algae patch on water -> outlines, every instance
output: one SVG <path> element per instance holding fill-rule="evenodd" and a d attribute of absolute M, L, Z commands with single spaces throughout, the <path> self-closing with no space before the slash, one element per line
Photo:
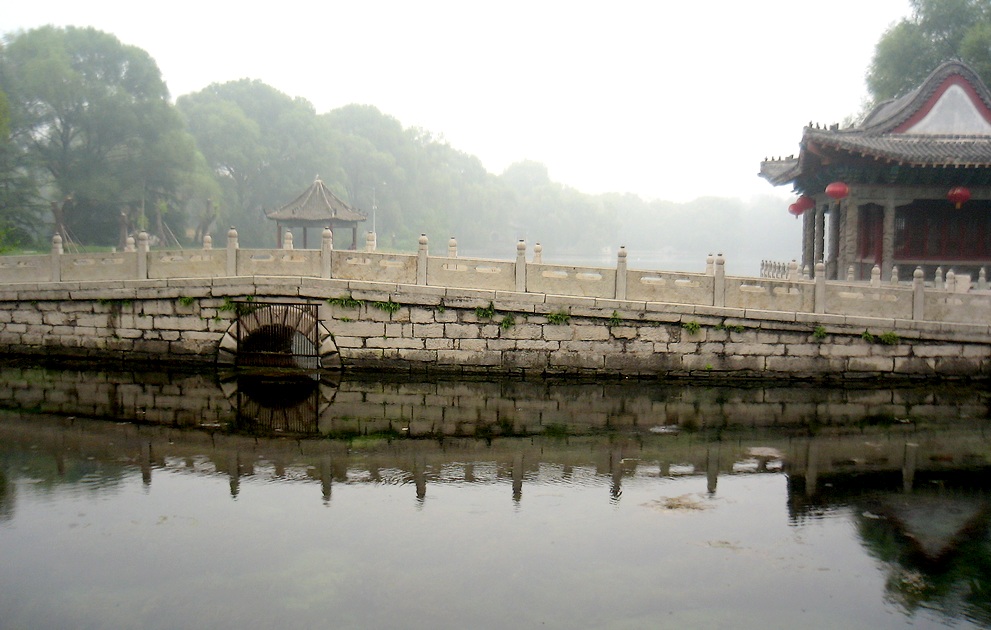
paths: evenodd
<path fill-rule="evenodd" d="M 662 512 L 684 512 L 701 511 L 711 508 L 709 504 L 702 502 L 698 496 L 693 494 L 686 494 L 675 497 L 665 497 L 645 503 L 644 506 Z"/>

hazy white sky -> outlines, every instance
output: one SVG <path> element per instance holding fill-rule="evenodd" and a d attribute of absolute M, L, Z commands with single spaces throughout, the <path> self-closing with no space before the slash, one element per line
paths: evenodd
<path fill-rule="evenodd" d="M 290 95 L 307 98 L 320 113 L 350 103 L 372 104 L 407 127 L 418 126 L 443 137 L 455 148 L 479 157 L 490 172 L 499 173 L 512 163 L 526 158 L 544 163 L 555 180 L 589 193 L 616 191 L 679 202 L 707 195 L 743 197 L 764 193 L 788 194 L 756 176 L 763 157 L 796 153 L 803 126 L 810 121 L 833 124 L 860 110 L 867 91 L 863 80 L 877 40 L 889 26 L 909 13 L 908 0 L 807 0 L 499 1 L 372 0 L 313 2 L 234 2 L 211 0 L 142 3 L 101 0 L 47 0 L 43 2 L 9 2 L 0 15 L 0 31 L 7 33 L 46 24 L 93 26 L 148 51 L 157 62 L 174 98 L 220 81 L 256 78 Z"/>

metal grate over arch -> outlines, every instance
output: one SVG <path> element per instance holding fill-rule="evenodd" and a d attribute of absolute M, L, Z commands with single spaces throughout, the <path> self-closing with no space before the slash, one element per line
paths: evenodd
<path fill-rule="evenodd" d="M 339 354 L 330 334 L 319 321 L 319 303 L 270 303 L 245 300 L 229 302 L 237 316 L 221 345 L 220 361 L 231 363 L 238 367 L 285 368 L 312 370 L 340 367 Z"/>

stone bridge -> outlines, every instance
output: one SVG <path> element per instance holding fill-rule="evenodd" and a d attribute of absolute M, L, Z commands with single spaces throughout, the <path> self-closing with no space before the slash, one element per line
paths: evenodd
<path fill-rule="evenodd" d="M 991 296 L 983 273 L 976 282 L 949 274 L 927 281 L 917 269 L 910 281 L 881 282 L 879 270 L 870 282 L 827 281 L 820 267 L 811 279 L 792 262 L 779 279 L 728 276 L 722 256 L 709 256 L 701 273 L 628 269 L 625 248 L 619 249 L 615 268 L 546 264 L 538 244 L 529 258 L 526 243 L 518 242 L 514 261 L 464 258 L 451 238 L 443 255 L 430 255 L 427 236 L 421 236 L 416 254 L 381 253 L 370 238 L 366 251 L 334 250 L 331 231 L 325 230 L 320 250 L 296 250 L 288 237 L 283 249 L 241 249 L 233 227 L 223 249 L 214 249 L 209 239 L 197 250 L 151 250 L 145 233 L 125 252 L 66 254 L 57 235 L 50 254 L 0 257 L 0 352 L 52 359 L 74 358 L 156 363 L 251 364 L 247 356 L 277 356 L 279 365 L 366 370 L 490 372 L 521 375 L 604 374 L 647 376 L 735 376 L 765 378 L 988 377 L 991 372 Z"/>

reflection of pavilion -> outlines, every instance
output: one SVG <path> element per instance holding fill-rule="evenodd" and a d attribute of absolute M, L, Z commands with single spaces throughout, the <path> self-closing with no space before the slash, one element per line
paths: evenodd
<path fill-rule="evenodd" d="M 972 538 L 986 534 L 991 517 L 991 504 L 980 494 L 946 487 L 940 483 L 934 487 L 908 492 L 886 493 L 875 498 L 873 503 L 878 511 L 907 542 L 913 554 L 925 562 L 937 564 L 947 561 L 964 544 Z"/>
<path fill-rule="evenodd" d="M 902 458 L 880 456 L 871 461 L 855 449 L 824 454 L 821 445 L 810 441 L 806 460 L 789 472 L 788 500 L 790 520 L 795 524 L 818 519 L 831 512 L 848 512 L 867 551 L 883 563 L 887 571 L 886 590 L 889 598 L 911 612 L 921 608 L 936 610 L 955 620 L 963 609 L 967 617 L 991 624 L 991 480 L 991 466 L 957 450 L 925 450 L 913 441 L 902 444 Z"/>
<path fill-rule="evenodd" d="M 837 507 L 856 505 L 860 518 L 885 521 L 901 540 L 908 554 L 921 563 L 938 564 L 954 553 L 958 546 L 975 535 L 984 535 L 991 520 L 991 502 L 984 495 L 991 487 L 991 466 L 977 468 L 943 468 L 939 470 L 913 471 L 911 483 L 905 483 L 906 473 L 893 470 L 853 471 L 834 473 L 820 477 L 814 492 L 801 475 L 790 475 L 789 480 L 789 514 L 793 522 L 813 520 Z"/>
<path fill-rule="evenodd" d="M 910 492 L 892 491 L 869 494 L 854 502 L 853 518 L 859 535 L 869 553 L 884 563 L 887 571 L 886 590 L 888 596 L 909 611 L 924 608 L 939 611 L 949 618 L 959 618 L 961 610 L 969 618 L 991 625 L 991 505 L 987 496 L 988 474 L 987 470 L 956 481 L 970 482 L 961 486 L 941 481 Z"/>

